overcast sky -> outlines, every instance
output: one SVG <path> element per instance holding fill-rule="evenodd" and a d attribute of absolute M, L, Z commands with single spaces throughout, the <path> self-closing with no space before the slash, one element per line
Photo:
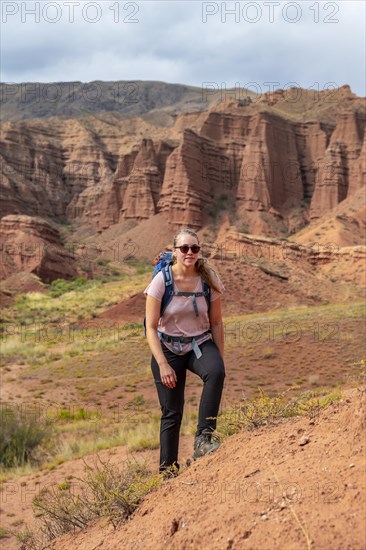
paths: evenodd
<path fill-rule="evenodd" d="M 1 81 L 6 82 L 44 82 L 108 80 L 152 80 L 201 86 L 203 82 L 225 83 L 228 89 L 237 83 L 243 88 L 250 83 L 252 89 L 267 91 L 270 87 L 283 88 L 290 83 L 306 88 L 321 89 L 349 84 L 355 93 L 365 97 L 365 0 L 326 2 L 300 0 L 293 2 L 268 1 L 216 2 L 161 0 L 124 2 L 116 0 L 90 1 L 79 0 L 37 1 L 1 1 Z"/>

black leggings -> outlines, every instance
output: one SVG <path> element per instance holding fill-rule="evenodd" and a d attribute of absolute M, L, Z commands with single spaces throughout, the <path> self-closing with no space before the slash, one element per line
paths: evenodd
<path fill-rule="evenodd" d="M 162 414 L 160 428 L 160 455 L 159 472 L 163 471 L 174 463 L 179 470 L 178 458 L 179 434 L 183 413 L 186 376 L 186 369 L 196 374 L 203 380 L 204 384 L 199 407 L 199 415 L 196 436 L 200 435 L 204 429 L 212 431 L 216 428 L 216 420 L 219 410 L 225 375 L 224 363 L 217 347 L 213 340 L 208 340 L 199 345 L 202 355 L 198 360 L 193 350 L 183 355 L 174 354 L 162 344 L 163 352 L 169 364 L 175 371 L 177 378 L 175 388 L 169 388 L 161 382 L 159 367 L 153 355 L 151 359 L 151 368 L 157 389 Z"/>

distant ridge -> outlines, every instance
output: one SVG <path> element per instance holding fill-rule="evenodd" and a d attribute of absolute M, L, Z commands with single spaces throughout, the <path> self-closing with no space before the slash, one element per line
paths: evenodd
<path fill-rule="evenodd" d="M 85 83 L 78 81 L 45 83 L 35 82 L 0 84 L 1 104 L 1 121 L 13 121 L 34 118 L 47 118 L 54 116 L 76 117 L 86 115 L 115 112 L 123 115 L 134 116 L 140 116 L 152 110 L 167 109 L 172 113 L 178 114 L 189 111 L 199 111 L 208 109 L 222 95 L 218 84 L 212 83 L 198 87 L 154 81 L 142 81 L 138 80 L 128 81 L 105 81 L 98 80 Z M 256 96 L 253 92 L 240 90 L 248 96 Z M 239 92 L 233 89 L 233 97 Z M 224 92 L 230 95 L 230 89 Z M 220 90 L 215 94 L 215 89 Z"/>

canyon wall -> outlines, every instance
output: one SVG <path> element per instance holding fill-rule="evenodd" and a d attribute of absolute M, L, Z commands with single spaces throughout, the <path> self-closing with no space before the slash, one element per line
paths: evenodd
<path fill-rule="evenodd" d="M 280 220 L 288 231 L 297 231 L 290 213 L 300 208 L 299 227 L 318 218 L 365 184 L 365 133 L 366 109 L 363 101 L 346 89 L 342 89 L 342 101 L 332 115 L 313 114 L 307 122 L 298 120 L 298 116 L 281 113 L 277 101 L 283 100 L 283 95 L 277 93 L 270 101 L 257 103 L 228 101 L 198 113 L 184 113 L 170 118 L 169 124 L 158 125 L 138 117 L 133 119 L 96 117 L 34 119 L 3 123 L 0 142 L 2 215 L 23 214 L 58 221 L 75 220 L 100 232 L 115 224 L 131 221 L 138 223 L 160 212 L 171 223 L 178 225 L 185 224 L 198 228 L 213 220 L 221 208 L 229 209 L 233 220 L 246 219 L 250 232 L 253 217 L 265 213 Z"/>

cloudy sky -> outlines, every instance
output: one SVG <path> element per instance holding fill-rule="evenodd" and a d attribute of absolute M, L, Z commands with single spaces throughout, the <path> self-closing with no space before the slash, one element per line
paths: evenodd
<path fill-rule="evenodd" d="M 13 1 L 1 0 L 1 81 L 6 82 L 44 82 L 108 80 L 153 80 L 202 86 L 202 82 L 225 83 L 226 88 L 238 86 L 266 91 L 270 88 L 283 88 L 290 84 L 319 90 L 349 84 L 355 93 L 365 97 L 365 2 L 361 0 L 314 1 L 310 0 L 286 1 L 264 0 L 233 2 L 202 2 L 198 0 L 152 0 L 138 1 L 101 0 Z"/>

